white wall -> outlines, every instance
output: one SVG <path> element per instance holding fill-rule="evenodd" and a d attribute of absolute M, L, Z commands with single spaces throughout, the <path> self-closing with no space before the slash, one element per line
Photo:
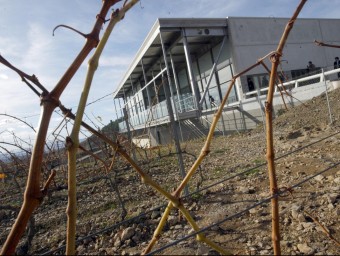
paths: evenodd
<path fill-rule="evenodd" d="M 340 50 L 335 48 L 328 48 L 316 46 L 314 42 L 315 39 L 337 44 L 340 44 L 340 35 L 339 30 L 340 24 L 340 20 L 332 19 L 298 19 L 295 24 L 288 38 L 286 47 L 284 49 L 282 59 L 288 60 L 288 63 L 283 63 L 283 70 L 304 69 L 307 65 L 308 61 L 312 61 L 317 67 L 333 66 L 334 57 L 340 55 Z M 233 61 L 237 73 L 252 65 L 260 58 L 272 51 L 276 50 L 278 44 L 288 20 L 284 18 L 229 18 L 228 21 L 230 38 L 233 46 Z M 264 69 L 260 67 L 249 72 L 249 74 L 264 73 Z M 270 68 L 270 63 L 267 59 L 265 62 Z"/>

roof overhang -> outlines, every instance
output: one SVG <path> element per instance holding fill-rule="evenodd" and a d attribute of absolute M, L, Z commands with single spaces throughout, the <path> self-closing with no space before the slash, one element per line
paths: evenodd
<path fill-rule="evenodd" d="M 134 84 L 140 80 L 144 81 L 143 70 L 147 73 L 151 70 L 156 73 L 161 70 L 161 63 L 164 63 L 160 34 L 162 34 L 162 40 L 166 48 L 171 51 L 172 57 L 175 65 L 185 65 L 185 58 L 182 40 L 184 33 L 190 46 L 190 51 L 193 56 L 197 55 L 206 48 L 221 41 L 223 36 L 226 35 L 227 19 L 225 18 L 206 18 L 202 19 L 194 18 L 160 18 L 155 23 L 138 51 L 133 60 L 130 66 L 122 79 L 113 95 L 115 99 L 124 97 L 124 94 L 133 86 L 130 84 Z"/>

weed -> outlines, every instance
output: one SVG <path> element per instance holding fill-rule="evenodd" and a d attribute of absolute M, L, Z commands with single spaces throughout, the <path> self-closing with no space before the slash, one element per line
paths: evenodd
<path fill-rule="evenodd" d="M 213 170 L 217 173 L 219 173 L 223 171 L 225 169 L 222 167 L 217 167 Z"/>
<path fill-rule="evenodd" d="M 256 165 L 260 165 L 266 163 L 266 161 L 261 159 L 256 159 L 253 161 Z"/>
<path fill-rule="evenodd" d="M 200 200 L 201 199 L 203 195 L 199 193 L 194 193 L 196 194 L 192 194 L 191 196 L 193 200 Z"/>
<path fill-rule="evenodd" d="M 286 111 L 285 109 L 279 109 L 277 112 L 277 116 L 279 116 L 283 115 Z"/>
<path fill-rule="evenodd" d="M 220 153 L 224 153 L 228 151 L 228 149 L 217 149 L 212 152 L 217 154 Z"/>
<path fill-rule="evenodd" d="M 248 172 L 245 173 L 246 176 L 247 174 L 247 176 L 256 174 L 260 172 L 260 170 L 256 168 L 257 169 L 253 169 Z"/>

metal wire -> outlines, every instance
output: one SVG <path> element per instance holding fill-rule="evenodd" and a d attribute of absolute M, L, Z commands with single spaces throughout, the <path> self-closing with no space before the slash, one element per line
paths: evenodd
<path fill-rule="evenodd" d="M 197 232 L 191 234 L 175 241 L 155 251 L 151 252 L 153 254 L 170 247 L 179 243 L 180 242 L 185 240 L 207 230 L 224 222 L 232 218 L 241 216 L 250 210 L 269 201 L 273 198 L 279 196 L 284 193 L 288 191 L 288 189 L 285 189 L 274 195 L 268 198 L 249 207 L 242 211 L 230 216 L 222 221 L 206 227 Z M 78 239 L 75 244 L 78 244 L 84 240 L 105 232 L 110 231 L 124 224 L 131 222 L 144 216 L 151 212 L 165 208 L 167 204 L 163 204 L 139 215 L 134 217 L 115 224 L 111 226 L 93 233 L 84 237 Z M 266 165 L 266 162 L 239 173 L 228 177 L 189 194 L 187 196 L 183 196 L 182 199 L 184 199 L 191 196 L 210 188 L 229 180 L 248 173 L 257 168 L 262 167 Z M 285 157 L 309 147 L 320 142 L 336 135 L 340 133 L 338 130 L 337 132 L 306 145 L 295 150 L 291 151 L 274 159 L 278 160 Z M 324 172 L 338 165 L 339 165 L 340 161 L 334 165 L 324 170 L 319 173 L 314 175 L 307 179 L 291 187 L 292 188 L 296 187 L 303 183 Z M 67 247 L 64 245 L 60 247 L 42 254 L 40 255 L 50 255 L 59 251 Z"/>
<path fill-rule="evenodd" d="M 261 164 L 246 170 L 237 174 L 227 177 L 226 178 L 202 188 L 202 189 L 197 190 L 194 192 L 189 194 L 188 196 L 189 196 L 196 194 L 210 188 L 229 180 L 230 180 L 239 176 L 244 175 L 258 168 L 265 166 L 268 163 L 264 162 L 266 163 Z M 334 136 L 338 134 L 340 134 L 340 131 L 337 131 L 337 132 L 323 138 L 304 146 L 297 149 L 289 152 L 278 157 L 274 159 L 275 161 L 288 156 L 292 154 L 302 150 L 320 142 Z M 183 198 L 187 197 L 187 196 L 183 197 Z"/>
<path fill-rule="evenodd" d="M 143 217 L 148 214 L 154 212 L 152 211 L 161 210 L 163 207 L 164 209 L 166 205 L 165 204 L 161 206 L 159 206 L 154 208 L 129 219 L 122 221 L 104 229 L 98 231 L 86 236 L 80 238 L 76 240 L 76 244 L 78 244 L 82 241 L 88 238 L 99 235 L 99 234 L 107 232 L 112 230 L 122 225 L 133 221 Z M 59 251 L 66 248 L 66 245 L 64 245 L 57 248 L 55 249 L 44 253 L 42 254 L 37 254 L 40 255 L 50 255 Z"/>
<path fill-rule="evenodd" d="M 210 229 L 213 227 L 218 226 L 227 221 L 233 218 L 242 216 L 242 215 L 246 213 L 250 210 L 254 208 L 270 201 L 271 199 L 276 198 L 293 188 L 295 188 L 308 181 L 315 177 L 328 171 L 334 168 L 340 164 L 340 162 L 338 162 L 333 165 L 313 175 L 298 183 L 294 185 L 289 188 L 282 190 L 275 194 L 241 211 L 233 215 L 229 216 L 224 219 L 206 227 L 196 232 L 190 234 L 172 242 L 158 249 L 153 251 L 146 255 L 152 255 L 160 252 L 185 240 Z"/>

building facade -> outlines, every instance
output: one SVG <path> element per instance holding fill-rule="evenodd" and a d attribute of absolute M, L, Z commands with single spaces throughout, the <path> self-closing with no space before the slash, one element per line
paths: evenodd
<path fill-rule="evenodd" d="M 253 65 L 261 58 L 276 49 L 287 22 L 288 18 L 261 18 L 229 17 L 214 19 L 158 19 L 147 36 L 114 94 L 114 98 L 124 102 L 120 107 L 126 121 L 119 123 L 120 132 L 126 133 L 140 146 L 146 147 L 169 143 L 174 139 L 185 140 L 204 135 L 209 128 L 213 115 L 225 94 L 234 75 Z M 334 58 L 340 54 L 339 49 L 319 47 L 315 45 L 314 40 L 340 45 L 339 19 L 300 19 L 296 21 L 286 44 L 279 68 L 279 76 L 291 96 L 281 96 L 279 86 L 274 96 L 275 111 L 279 110 L 284 103 L 297 104 L 325 92 L 325 85 L 330 86 L 332 80 L 338 79 L 333 67 Z M 263 108 L 269 79 L 269 75 L 265 67 L 272 67 L 268 57 L 263 63 L 238 78 L 231 92 L 216 131 L 223 134 L 230 132 L 251 129 L 264 122 Z M 306 68 L 309 62 L 314 64 L 314 68 Z"/>

